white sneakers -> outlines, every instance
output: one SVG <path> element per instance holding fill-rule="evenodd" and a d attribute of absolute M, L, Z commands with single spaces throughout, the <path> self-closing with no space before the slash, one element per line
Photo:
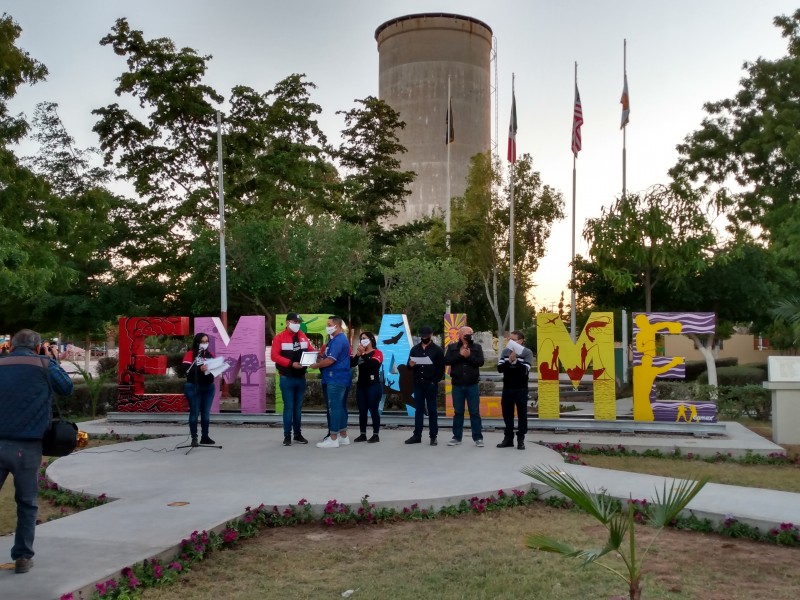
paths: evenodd
<path fill-rule="evenodd" d="M 454 446 L 461 445 L 462 441 L 455 438 L 453 438 L 446 444 L 449 446 Z"/>
<path fill-rule="evenodd" d="M 327 437 L 321 442 L 319 442 L 315 445 L 319 448 L 338 448 L 340 445 L 339 439 L 334 439 Z"/>
<path fill-rule="evenodd" d="M 349 436 L 343 436 L 339 435 L 335 440 L 328 436 L 322 441 L 317 443 L 316 446 L 319 448 L 337 448 L 341 446 L 346 446 L 351 444 Z"/>

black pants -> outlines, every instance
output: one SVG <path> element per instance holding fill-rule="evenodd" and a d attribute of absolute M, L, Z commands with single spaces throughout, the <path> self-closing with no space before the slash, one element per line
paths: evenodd
<path fill-rule="evenodd" d="M 424 418 L 426 409 L 428 414 L 430 433 L 429 431 L 430 438 L 437 438 L 438 434 L 438 416 L 437 407 L 438 383 L 424 382 L 415 382 L 413 388 L 415 415 L 415 426 L 413 434 L 420 438 L 424 427 Z"/>
<path fill-rule="evenodd" d="M 518 427 L 517 436 L 519 441 L 524 441 L 524 437 L 527 432 L 527 405 L 528 393 L 527 389 L 514 389 L 508 390 L 504 389 L 501 398 L 501 403 L 502 413 L 505 424 L 505 439 L 512 439 L 514 435 L 514 411 L 516 407 L 518 418 Z"/>
<path fill-rule="evenodd" d="M 356 397 L 359 414 L 359 424 L 361 433 L 366 434 L 368 422 L 368 412 L 372 417 L 373 433 L 377 435 L 380 429 L 380 420 L 379 407 L 383 391 L 383 386 L 378 380 L 372 384 L 367 386 L 356 386 Z"/>

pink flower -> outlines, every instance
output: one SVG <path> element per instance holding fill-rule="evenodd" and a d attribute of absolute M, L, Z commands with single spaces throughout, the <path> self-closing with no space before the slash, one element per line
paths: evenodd
<path fill-rule="evenodd" d="M 307 504 L 308 504 L 308 500 L 307 500 L 304 498 L 303 498 L 298 502 L 298 506 L 303 506 Z"/>
<path fill-rule="evenodd" d="M 170 562 L 169 568 L 177 572 L 181 572 L 183 567 L 182 567 L 181 563 L 175 561 L 171 563 Z"/>
<path fill-rule="evenodd" d="M 326 517 L 323 521 L 324 524 L 330 526 L 334 524 L 334 522 L 332 518 L 330 517 Z"/>
<path fill-rule="evenodd" d="M 70 592 L 70 593 L 63 594 L 60 598 L 60 600 L 74 600 L 73 593 Z"/>
<path fill-rule="evenodd" d="M 153 568 L 153 575 L 155 579 L 159 579 L 161 578 L 163 574 L 162 567 L 159 565 L 155 565 Z"/>

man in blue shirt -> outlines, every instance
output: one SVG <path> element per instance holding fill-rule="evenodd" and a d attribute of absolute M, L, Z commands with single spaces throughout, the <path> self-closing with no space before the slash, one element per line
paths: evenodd
<path fill-rule="evenodd" d="M 3 392 L 0 396 L 0 490 L 10 472 L 14 479 L 18 519 L 11 554 L 16 573 L 27 573 L 33 565 L 33 543 L 36 523 L 38 486 L 37 477 L 42 458 L 42 438 L 51 420 L 51 390 L 65 397 L 73 392 L 73 384 L 68 375 L 52 357 L 38 355 L 41 345 L 40 334 L 24 328 L 12 337 L 12 353 L 0 357 L 0 388 Z"/>
<path fill-rule="evenodd" d="M 331 316 L 327 319 L 326 333 L 330 336 L 330 340 L 326 346 L 324 356 L 319 357 L 317 362 L 309 367 L 321 369 L 322 377 L 322 383 L 327 386 L 327 399 L 330 416 L 330 435 L 321 442 L 317 443 L 317 447 L 324 448 L 334 448 L 351 444 L 347 432 L 348 417 L 344 402 L 345 395 L 352 382 L 352 370 L 350 365 L 351 351 L 347 337 L 343 331 L 343 321 L 341 317 Z"/>

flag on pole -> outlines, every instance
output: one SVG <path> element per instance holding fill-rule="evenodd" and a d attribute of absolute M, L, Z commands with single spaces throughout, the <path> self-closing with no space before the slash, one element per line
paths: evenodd
<path fill-rule="evenodd" d="M 446 145 L 454 142 L 453 112 L 452 109 L 452 99 L 449 99 L 447 115 L 446 120 Z"/>
<path fill-rule="evenodd" d="M 621 124 L 620 128 L 624 128 L 629 122 L 630 107 L 629 106 L 629 95 L 628 88 L 627 75 L 625 72 L 624 77 L 624 85 L 622 95 L 620 101 L 622 105 L 622 109 Z"/>
<path fill-rule="evenodd" d="M 515 165 L 516 161 L 516 144 L 517 122 L 515 95 L 512 88 L 512 105 L 509 129 L 508 148 L 507 161 Z"/>
<path fill-rule="evenodd" d="M 572 143 L 571 148 L 574 155 L 576 158 L 582 146 L 581 137 L 581 127 L 584 122 L 582 111 L 581 101 L 577 85 L 576 83 L 575 88 L 575 96 L 572 133 Z"/>

